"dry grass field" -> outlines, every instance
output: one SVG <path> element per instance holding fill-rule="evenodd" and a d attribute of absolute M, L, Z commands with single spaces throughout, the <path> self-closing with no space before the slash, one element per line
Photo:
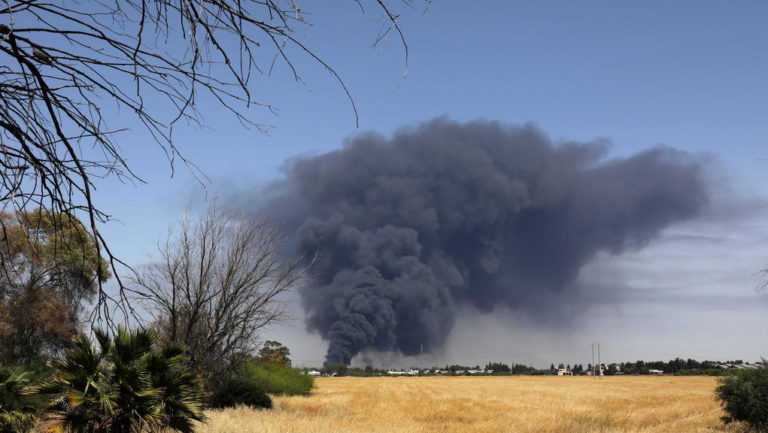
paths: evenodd
<path fill-rule="evenodd" d="M 495 433 L 577 433 L 584 432 L 627 433 L 631 432 L 658 433 L 732 432 L 737 429 L 723 427 L 719 419 L 721 412 L 713 397 L 714 377 L 609 377 L 599 380 L 583 377 L 475 377 L 323 378 L 317 380 L 317 387 L 310 397 L 277 397 L 273 411 L 262 411 L 242 408 L 208 412 L 209 420 L 199 433 L 328 433 L 351 432 L 406 433 L 430 432 Z"/>

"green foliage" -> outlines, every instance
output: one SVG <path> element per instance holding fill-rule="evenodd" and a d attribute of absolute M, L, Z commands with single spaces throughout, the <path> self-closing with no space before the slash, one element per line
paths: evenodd
<path fill-rule="evenodd" d="M 277 341 L 270 340 L 265 342 L 263 347 L 259 352 L 259 361 L 266 363 L 278 364 L 290 367 L 291 365 L 290 354 L 290 350 L 281 343 Z"/>
<path fill-rule="evenodd" d="M 26 372 L 16 372 L 6 368 L 0 368 L 0 433 L 23 433 L 28 431 L 33 425 L 35 421 L 35 414 L 38 408 L 29 390 L 29 374 Z"/>
<path fill-rule="evenodd" d="M 360 368 L 349 368 L 348 367 L 346 376 L 353 377 L 367 377 L 372 376 L 372 373 Z"/>
<path fill-rule="evenodd" d="M 272 408 L 272 401 L 267 394 L 278 395 L 308 395 L 314 386 L 314 378 L 286 365 L 269 362 L 247 361 L 241 364 L 235 373 L 215 386 L 210 402 L 212 407 L 220 408 L 241 405 L 266 408 Z"/>
<path fill-rule="evenodd" d="M 19 214 L 19 222 L 27 234 L 26 240 L 29 244 L 29 251 L 33 251 L 37 259 L 43 260 L 50 265 L 55 265 L 57 272 L 61 272 L 58 278 L 75 280 L 71 283 L 84 287 L 93 286 L 98 275 L 102 282 L 110 278 L 109 266 L 105 260 L 98 256 L 98 251 L 91 235 L 82 223 L 74 216 L 61 212 L 51 212 L 39 209 Z"/>
<path fill-rule="evenodd" d="M 314 385 L 314 378 L 308 375 L 302 374 L 300 370 L 281 365 L 276 364 L 253 362 L 248 362 L 242 365 L 242 372 L 247 381 L 251 381 L 261 388 L 265 393 L 276 395 L 304 395 L 309 394 Z"/>
<path fill-rule="evenodd" d="M 768 431 L 768 362 L 763 361 L 757 369 L 739 369 L 732 374 L 719 379 L 720 384 L 715 391 L 715 395 L 726 414 L 722 419 L 727 424 L 733 422 L 742 422 L 755 431 Z"/>
<path fill-rule="evenodd" d="M 337 365 L 325 365 L 321 371 L 325 374 L 331 376 L 347 376 L 349 373 L 350 367 L 344 364 L 339 364 Z"/>
<path fill-rule="evenodd" d="M 491 370 L 495 374 L 502 374 L 507 373 L 505 374 L 511 373 L 512 369 L 506 364 L 499 362 L 488 362 L 485 367 L 486 370 Z"/>
<path fill-rule="evenodd" d="M 255 381 L 245 378 L 233 378 L 224 381 L 218 386 L 211 399 L 211 406 L 215 408 L 222 408 L 233 407 L 239 405 L 262 408 L 272 408 L 272 400 Z"/>
<path fill-rule="evenodd" d="M 678 376 L 726 376 L 732 374 L 734 370 L 726 370 L 718 368 L 711 368 L 707 369 L 683 369 L 673 373 Z"/>
<path fill-rule="evenodd" d="M 174 346 L 159 349 L 153 333 L 146 330 L 128 331 L 120 327 L 114 339 L 102 331 L 95 331 L 98 347 L 94 347 L 84 336 L 76 339 L 74 349 L 68 353 L 65 359 L 56 363 L 53 377 L 40 387 L 39 392 L 53 395 L 53 400 L 47 409 L 45 418 L 49 432 L 97 433 L 136 433 L 174 430 L 185 433 L 191 433 L 194 429 L 193 421 L 203 419 L 196 378 L 185 365 L 184 349 Z"/>
<path fill-rule="evenodd" d="M 3 240 L 0 244 L 0 255 L 3 259 L 0 265 L 0 362 L 28 364 L 48 360 L 63 353 L 78 332 L 83 300 L 90 300 L 96 294 L 99 281 L 104 282 L 110 277 L 107 262 L 100 257 L 93 237 L 77 218 L 62 212 L 49 212 L 40 209 L 13 214 L 0 212 L 0 223 L 3 227 Z"/>

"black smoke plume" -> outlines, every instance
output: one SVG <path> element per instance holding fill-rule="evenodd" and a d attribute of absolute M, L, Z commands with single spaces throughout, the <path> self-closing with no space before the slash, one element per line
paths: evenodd
<path fill-rule="evenodd" d="M 534 126 L 513 126 L 487 121 L 464 123 L 438 119 L 400 131 L 390 138 L 370 133 L 354 137 L 341 150 L 295 161 L 285 169 L 285 178 L 273 188 L 274 198 L 266 207 L 268 212 L 291 227 L 299 253 L 317 257 L 311 282 L 302 293 L 309 328 L 329 340 L 326 364 L 347 364 L 362 350 L 398 351 L 408 356 L 442 347 L 453 326 L 457 306 L 470 305 L 486 313 L 499 308 L 531 310 L 556 297 L 566 303 L 581 269 L 599 252 L 614 254 L 644 246 L 669 225 L 699 215 L 709 198 L 700 159 L 668 147 L 655 147 L 626 158 L 607 159 L 605 142 L 555 143 Z"/>

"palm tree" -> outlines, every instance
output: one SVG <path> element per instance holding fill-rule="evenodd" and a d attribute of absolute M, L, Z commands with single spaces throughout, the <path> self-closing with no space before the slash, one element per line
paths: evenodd
<path fill-rule="evenodd" d="M 203 417 L 196 378 L 184 364 L 184 349 L 176 346 L 158 348 L 155 336 L 151 331 L 142 329 L 133 331 L 119 328 L 114 338 L 102 331 L 95 331 L 97 347 L 93 346 L 84 336 L 75 340 L 75 347 L 64 360 L 55 364 L 55 372 L 53 378 L 40 388 L 41 392 L 54 394 L 55 398 L 44 417 L 48 433 L 152 433 L 171 430 L 187 433 L 194 432 L 194 421 L 201 421 Z"/>
<path fill-rule="evenodd" d="M 16 373 L 9 369 L 3 368 L 0 371 L 0 433 L 21 433 L 26 432 L 31 428 L 35 421 L 35 414 L 36 410 L 30 398 L 28 389 L 29 381 L 25 372 L 20 373 Z"/>

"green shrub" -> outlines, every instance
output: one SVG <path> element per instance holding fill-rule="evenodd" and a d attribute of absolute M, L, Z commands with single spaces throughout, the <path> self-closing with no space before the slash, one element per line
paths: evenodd
<path fill-rule="evenodd" d="M 272 400 L 256 382 L 243 378 L 230 378 L 219 384 L 211 399 L 211 406 L 215 408 L 223 408 L 241 405 L 253 407 L 268 408 L 272 408 Z"/>
<path fill-rule="evenodd" d="M 0 368 L 0 433 L 22 433 L 27 431 L 31 428 L 35 421 L 35 413 L 39 407 L 30 397 L 29 387 L 30 383 L 28 373 L 24 372 L 19 372 L 6 368 Z"/>
<path fill-rule="evenodd" d="M 715 392 L 716 397 L 726 414 L 722 419 L 727 424 L 733 422 L 742 422 L 755 431 L 768 431 L 768 362 L 762 361 L 760 368 L 752 369 L 738 369 L 734 374 L 721 378 Z"/>
<path fill-rule="evenodd" d="M 310 376 L 302 374 L 300 370 L 282 365 L 268 363 L 248 362 L 242 366 L 242 374 L 248 381 L 252 381 L 268 394 L 277 395 L 304 395 L 309 394 L 314 385 L 314 379 Z"/>
<path fill-rule="evenodd" d="M 153 332 L 142 329 L 131 331 L 120 327 L 114 336 L 100 330 L 94 330 L 96 345 L 83 335 L 75 339 L 73 348 L 64 359 L 54 362 L 54 374 L 36 390 L 52 397 L 44 418 L 50 432 L 167 432 L 194 433 L 195 422 L 205 419 L 199 399 L 197 378 L 188 368 L 184 349 L 177 346 L 160 347 Z"/>

